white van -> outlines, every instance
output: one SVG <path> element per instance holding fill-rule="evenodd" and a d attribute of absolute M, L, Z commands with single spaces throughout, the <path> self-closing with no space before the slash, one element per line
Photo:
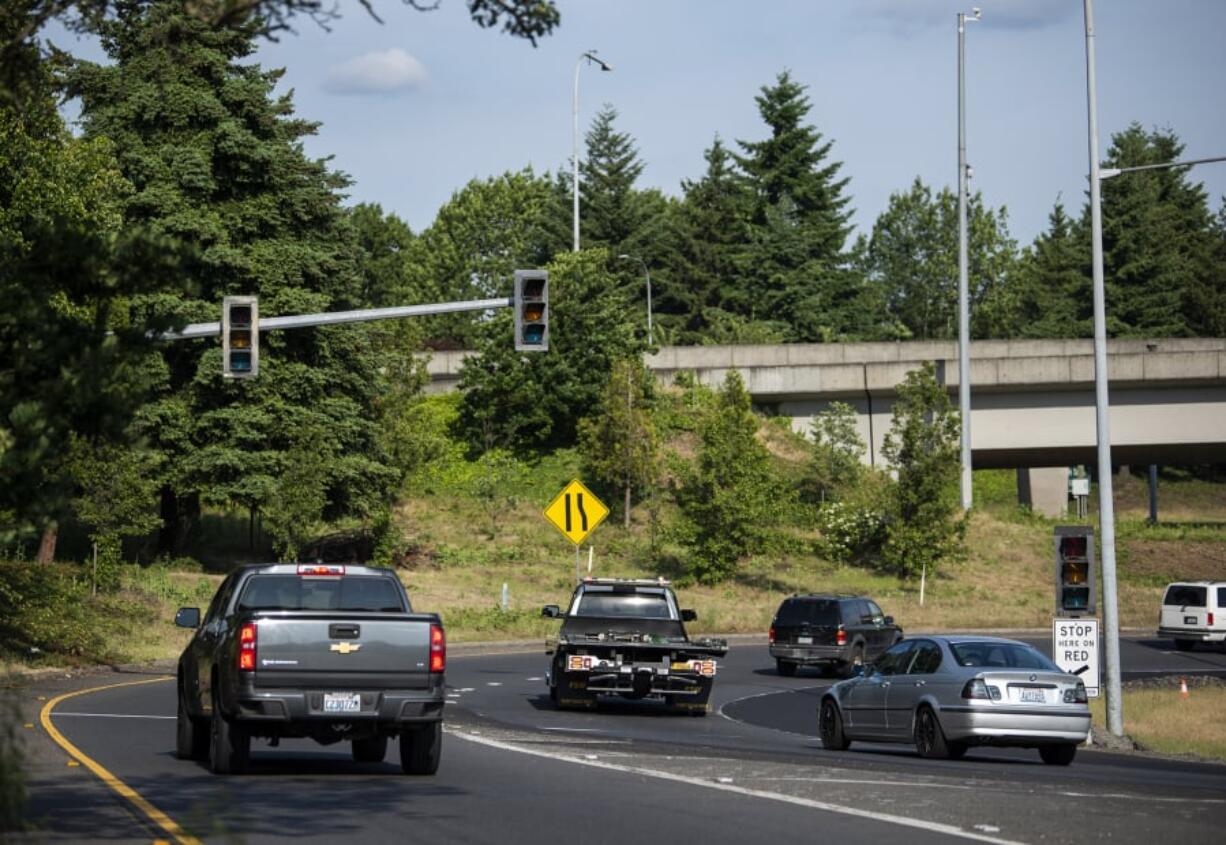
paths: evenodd
<path fill-rule="evenodd" d="M 1178 649 L 1184 651 L 1191 650 L 1196 642 L 1226 644 L 1226 581 L 1174 582 L 1166 587 L 1160 614 L 1158 636 L 1173 638 Z"/>

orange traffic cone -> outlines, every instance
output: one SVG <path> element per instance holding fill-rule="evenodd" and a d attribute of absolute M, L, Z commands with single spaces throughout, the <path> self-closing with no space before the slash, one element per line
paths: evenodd
<path fill-rule="evenodd" d="M 1187 684 L 1185 677 L 1180 677 L 1180 694 L 1182 698 L 1187 699 L 1189 696 L 1189 692 Z"/>

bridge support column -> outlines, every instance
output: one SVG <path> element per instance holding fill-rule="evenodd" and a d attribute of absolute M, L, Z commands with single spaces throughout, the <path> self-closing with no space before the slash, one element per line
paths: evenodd
<path fill-rule="evenodd" d="M 1034 512 L 1048 517 L 1059 518 L 1066 516 L 1068 505 L 1068 471 L 1066 467 L 1045 467 L 1043 468 L 1018 468 L 1017 473 L 1017 480 L 1019 504 L 1030 507 Z"/>

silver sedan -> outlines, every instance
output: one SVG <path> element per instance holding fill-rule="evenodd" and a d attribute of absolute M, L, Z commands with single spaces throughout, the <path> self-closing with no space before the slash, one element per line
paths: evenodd
<path fill-rule="evenodd" d="M 1077 746 L 1086 741 L 1091 727 L 1085 684 L 1076 676 L 1062 672 L 1046 655 L 1024 643 L 1007 639 L 973 636 L 933 636 L 906 639 L 888 649 L 858 676 L 835 684 L 823 694 L 818 710 L 819 733 L 825 748 L 845 750 L 852 740 L 913 742 L 921 757 L 958 759 L 973 745 L 989 745 L 1037 748 L 1044 763 L 1067 766 L 1075 757 Z"/>

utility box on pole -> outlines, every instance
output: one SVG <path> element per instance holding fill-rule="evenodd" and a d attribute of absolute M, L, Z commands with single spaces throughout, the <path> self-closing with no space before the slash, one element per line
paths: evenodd
<path fill-rule="evenodd" d="M 1095 554 L 1093 529 L 1088 526 L 1056 526 L 1054 531 L 1056 607 L 1056 616 L 1074 618 L 1094 616 L 1096 608 Z"/>

